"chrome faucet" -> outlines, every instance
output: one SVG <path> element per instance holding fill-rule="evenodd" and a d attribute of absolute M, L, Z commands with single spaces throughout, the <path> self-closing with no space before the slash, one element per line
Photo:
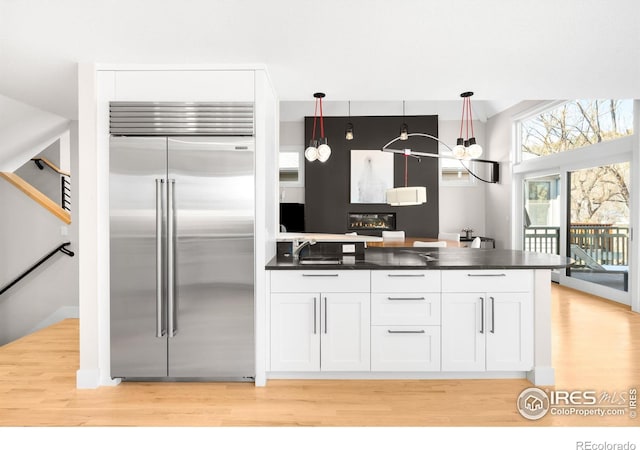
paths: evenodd
<path fill-rule="evenodd" d="M 298 260 L 301 252 L 305 247 L 316 244 L 316 240 L 310 239 L 312 240 L 305 240 L 301 241 L 296 239 L 292 241 L 292 249 L 291 254 L 294 260 Z"/>

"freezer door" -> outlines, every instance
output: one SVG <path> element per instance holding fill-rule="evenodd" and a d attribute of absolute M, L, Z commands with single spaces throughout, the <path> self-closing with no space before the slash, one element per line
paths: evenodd
<path fill-rule="evenodd" d="M 254 356 L 254 138 L 169 137 L 168 142 L 168 182 L 170 187 L 169 210 L 172 214 L 174 234 L 168 245 L 173 246 L 174 312 L 169 318 L 169 333 L 175 335 L 169 338 L 169 377 L 197 377 L 223 379 L 249 379 L 255 375 Z"/>
<path fill-rule="evenodd" d="M 162 195 L 166 188 L 166 138 L 122 137 L 111 137 L 110 146 L 110 291 L 111 377 L 167 377 L 167 338 L 162 336 L 166 331 L 166 321 L 162 314 L 162 292 L 164 288 L 162 258 L 162 209 L 167 209 Z"/>

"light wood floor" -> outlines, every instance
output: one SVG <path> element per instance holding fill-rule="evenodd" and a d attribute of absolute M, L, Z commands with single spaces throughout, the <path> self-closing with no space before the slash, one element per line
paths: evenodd
<path fill-rule="evenodd" d="M 123 383 L 116 387 L 104 387 L 94 390 L 76 390 L 75 373 L 78 367 L 78 320 L 69 319 L 0 348 L 0 426 L 381 426 L 545 426 L 558 425 L 581 426 L 639 426 L 640 419 L 630 419 L 628 415 L 617 417 L 548 416 L 534 423 L 522 418 L 515 409 L 516 396 L 530 383 L 524 380 L 363 381 L 311 381 L 269 380 L 267 388 L 257 388 L 250 384 L 218 383 Z M 553 344 L 557 389 L 587 389 L 608 392 L 640 386 L 640 314 L 633 313 L 626 307 L 559 286 L 553 286 Z"/>

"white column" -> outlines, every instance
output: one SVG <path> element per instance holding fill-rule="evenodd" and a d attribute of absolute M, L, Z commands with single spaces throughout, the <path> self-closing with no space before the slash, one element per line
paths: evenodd
<path fill-rule="evenodd" d="M 96 74 L 94 64 L 82 63 L 78 67 L 78 111 L 79 119 L 78 142 L 79 147 L 77 183 L 78 217 L 79 295 L 80 343 L 80 365 L 76 380 L 78 388 L 96 388 L 99 384 L 98 352 L 97 267 L 97 194 L 98 188 L 96 176 L 97 157 L 96 146 Z"/>
<path fill-rule="evenodd" d="M 528 372 L 527 377 L 531 382 L 537 386 L 549 386 L 555 384 L 555 371 L 552 365 L 552 332 L 551 309 L 551 288 L 550 269 L 539 269 L 534 271 L 534 367 L 532 371 Z"/>
<path fill-rule="evenodd" d="M 633 127 L 634 131 L 632 149 L 631 172 L 631 182 L 630 205 L 632 238 L 630 244 L 629 282 L 631 298 L 631 307 L 633 312 L 640 312 L 640 242 L 637 235 L 640 231 L 640 130 L 640 100 L 634 100 L 634 122 Z"/>

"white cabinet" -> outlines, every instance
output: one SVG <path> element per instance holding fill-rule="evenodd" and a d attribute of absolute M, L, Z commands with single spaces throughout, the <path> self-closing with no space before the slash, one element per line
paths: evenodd
<path fill-rule="evenodd" d="M 371 371 L 388 371 L 392 372 L 399 371 L 440 371 L 440 326 L 422 326 L 371 326 Z"/>
<path fill-rule="evenodd" d="M 370 316 L 369 271 L 273 271 L 271 281 L 271 371 L 370 371 Z M 304 288 L 311 289 L 318 289 L 314 292 L 293 292 Z"/>
<path fill-rule="evenodd" d="M 492 271 L 488 270 L 395 270 L 385 271 L 316 269 L 312 270 L 275 270 L 270 272 L 270 372 L 478 372 L 505 372 L 528 371 L 533 367 L 534 340 L 533 329 L 533 273 L 529 270 Z"/>
<path fill-rule="evenodd" d="M 319 294 L 271 294 L 271 369 L 279 371 L 320 371 L 320 339 L 318 317 Z"/>
<path fill-rule="evenodd" d="M 454 294 L 442 294 L 442 370 L 447 371 L 485 371 L 485 353 L 486 343 L 481 296 L 475 294 L 458 293 Z"/>
<path fill-rule="evenodd" d="M 440 271 L 412 271 L 372 271 L 371 278 L 372 291 L 371 302 L 371 371 L 440 371 Z"/>
<path fill-rule="evenodd" d="M 321 295 L 320 334 L 320 371 L 370 371 L 370 302 L 368 293 L 330 293 Z"/>
<path fill-rule="evenodd" d="M 457 271 L 443 272 L 442 317 L 442 371 L 529 371 L 533 365 L 533 309 L 532 272 L 525 270 L 518 271 Z M 481 288 L 490 288 L 481 292 Z"/>
<path fill-rule="evenodd" d="M 220 102 L 237 102 L 241 101 L 254 102 L 254 70 L 121 70 L 115 72 L 115 86 L 116 100 L 125 101 L 164 101 L 197 102 L 213 101 Z"/>

